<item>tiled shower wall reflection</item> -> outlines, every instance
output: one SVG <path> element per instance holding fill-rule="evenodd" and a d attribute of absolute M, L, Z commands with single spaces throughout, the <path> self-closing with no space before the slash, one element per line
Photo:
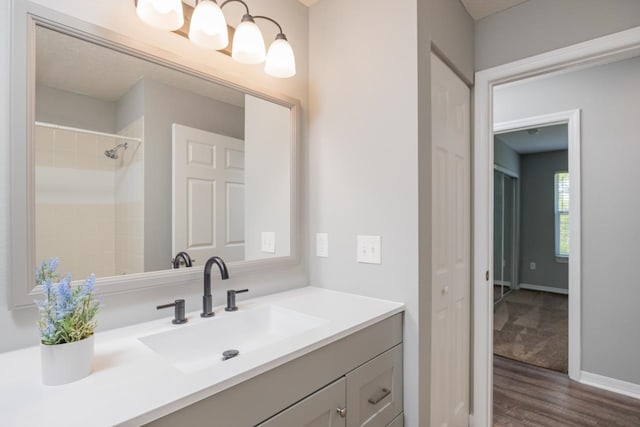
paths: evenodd
<path fill-rule="evenodd" d="M 36 126 L 35 134 L 36 198 L 36 262 L 53 257 L 60 258 L 59 274 L 71 273 L 76 280 L 83 279 L 91 273 L 101 277 L 144 271 L 143 260 L 143 246 L 141 242 L 136 243 L 136 239 L 142 240 L 143 180 L 142 143 L 131 141 L 127 150 L 119 151 L 119 160 L 110 159 L 103 153 L 124 141 L 112 137 Z M 127 136 L 142 138 L 142 117 L 123 130 Z M 118 253 L 119 246 L 123 247 L 123 240 L 128 260 L 124 263 Z M 128 206 L 124 211 L 120 206 Z"/>
<path fill-rule="evenodd" d="M 135 273 L 144 271 L 144 200 L 143 194 L 144 170 L 144 147 L 142 142 L 130 142 L 128 147 L 116 161 L 115 182 L 115 275 Z M 142 116 L 117 133 L 120 135 L 135 138 L 143 138 L 144 119 Z"/>

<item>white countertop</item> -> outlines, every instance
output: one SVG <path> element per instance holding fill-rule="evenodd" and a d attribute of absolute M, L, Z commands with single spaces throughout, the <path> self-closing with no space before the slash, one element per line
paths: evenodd
<path fill-rule="evenodd" d="M 171 317 L 95 334 L 94 372 L 86 378 L 63 386 L 45 386 L 41 384 L 40 363 L 40 351 L 38 346 L 0 354 L 0 426 L 85 426 L 138 425 L 146 423 L 222 391 L 364 328 L 404 310 L 404 304 L 312 287 L 307 287 L 285 292 L 238 302 L 240 310 L 271 304 L 327 320 L 327 322 L 303 334 L 289 338 L 248 355 L 189 374 L 184 373 L 142 343 L 138 338 L 169 330 L 183 328 L 235 314 L 224 311 L 223 307 L 215 307 L 216 317 L 209 319 L 199 318 L 199 311 L 188 313 L 189 324 L 184 325 L 171 325 Z"/>

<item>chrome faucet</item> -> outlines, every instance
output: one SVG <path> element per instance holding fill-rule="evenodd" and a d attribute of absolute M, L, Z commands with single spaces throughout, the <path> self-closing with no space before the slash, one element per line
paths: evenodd
<path fill-rule="evenodd" d="M 176 269 L 180 268 L 180 261 L 181 259 L 184 263 L 185 267 L 192 267 L 192 261 L 193 261 L 187 252 L 182 251 L 177 254 L 172 261 L 173 263 L 173 268 Z"/>
<path fill-rule="evenodd" d="M 228 270 L 224 261 L 220 257 L 214 256 L 209 258 L 204 267 L 204 285 L 203 306 L 203 310 L 200 317 L 210 317 L 214 316 L 214 312 L 212 311 L 211 278 L 211 269 L 214 263 L 219 267 L 222 280 L 225 280 L 229 278 Z"/>

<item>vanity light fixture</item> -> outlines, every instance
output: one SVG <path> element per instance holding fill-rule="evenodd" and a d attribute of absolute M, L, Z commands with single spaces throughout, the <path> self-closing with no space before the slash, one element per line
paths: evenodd
<path fill-rule="evenodd" d="M 169 31 L 174 31 L 180 28 L 184 25 L 184 20 L 183 9 L 181 0 L 137 0 L 136 9 L 137 15 L 143 22 L 152 27 L 157 29 Z"/>
<path fill-rule="evenodd" d="M 259 64 L 265 61 L 266 55 L 264 39 L 261 32 L 247 8 L 247 12 L 242 18 L 241 22 L 236 29 L 233 39 L 232 52 L 232 58 L 239 62 L 247 64 Z M 241 0 L 227 0 L 223 5 L 231 1 L 239 1 L 244 4 Z"/>
<path fill-rule="evenodd" d="M 222 11 L 215 1 L 209 0 L 203 0 L 198 3 L 192 15 L 188 37 L 195 44 L 206 49 L 217 50 L 226 48 L 229 41 L 226 20 Z"/>
<path fill-rule="evenodd" d="M 261 18 L 273 22 L 278 28 L 279 32 L 270 46 L 266 57 L 265 70 L 266 73 L 274 77 L 283 78 L 288 78 L 296 75 L 295 58 L 294 53 L 292 48 L 283 32 L 281 27 L 277 22 L 270 18 L 262 16 L 256 16 L 255 19 Z"/>
<path fill-rule="evenodd" d="M 234 60 L 247 64 L 259 64 L 265 61 L 265 72 L 273 77 L 282 78 L 289 78 L 296 74 L 295 56 L 293 50 L 280 26 L 274 19 L 264 16 L 252 16 L 246 3 L 242 0 L 226 0 L 219 7 L 216 0 L 196 0 L 196 5 L 191 17 L 187 20 L 189 24 L 188 38 L 199 47 L 212 50 L 221 50 L 226 48 L 229 42 L 228 29 L 225 17 L 221 9 L 230 2 L 239 2 L 244 6 L 246 11 L 240 23 L 234 32 L 231 55 Z M 135 0 L 137 13 L 141 20 L 152 27 L 169 31 L 176 31 L 183 27 L 185 21 L 182 9 L 182 0 Z M 263 19 L 274 23 L 278 28 L 278 33 L 266 53 L 264 39 L 260 30 L 255 23 L 255 19 Z"/>

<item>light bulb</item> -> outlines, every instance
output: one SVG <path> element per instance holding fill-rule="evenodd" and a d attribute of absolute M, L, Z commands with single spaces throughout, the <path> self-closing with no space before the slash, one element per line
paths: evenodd
<path fill-rule="evenodd" d="M 233 40 L 232 53 L 232 58 L 242 63 L 249 64 L 258 64 L 264 62 L 266 57 L 264 40 L 260 30 L 250 15 L 244 15 L 241 22 L 236 29 Z"/>
<path fill-rule="evenodd" d="M 148 25 L 157 29 L 169 31 L 174 31 L 182 27 L 184 23 L 183 9 L 181 0 L 138 0 L 136 11 L 139 18 Z"/>
<path fill-rule="evenodd" d="M 228 44 L 228 32 L 226 20 L 222 11 L 215 1 L 207 0 L 203 0 L 198 4 L 193 13 L 190 24 L 189 39 L 195 44 L 201 47 L 214 50 L 224 49 Z"/>
<path fill-rule="evenodd" d="M 295 58 L 293 50 L 291 46 L 288 42 L 284 34 L 279 34 L 271 44 L 267 54 L 265 66 L 265 72 L 273 77 L 284 78 L 288 78 L 294 76 L 296 72 Z"/>

